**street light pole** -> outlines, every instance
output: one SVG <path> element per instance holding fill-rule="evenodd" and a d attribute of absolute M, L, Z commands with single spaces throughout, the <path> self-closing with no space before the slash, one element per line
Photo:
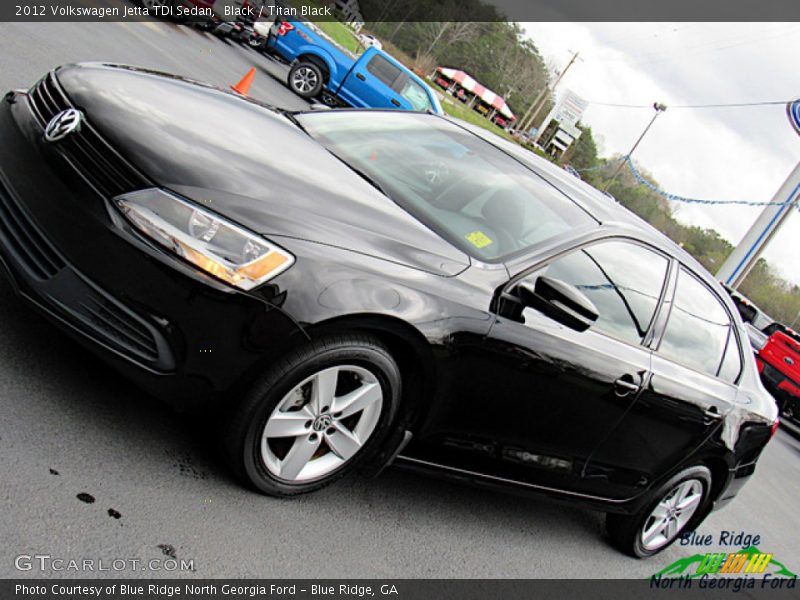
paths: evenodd
<path fill-rule="evenodd" d="M 662 112 L 666 111 L 667 106 L 657 102 L 652 105 L 656 112 L 642 133 L 636 141 L 627 155 L 627 158 L 631 156 L 654 123 L 656 119 Z M 624 165 L 625 160 L 620 160 L 620 162 L 613 174 L 604 187 L 602 191 L 607 191 L 615 180 Z"/>

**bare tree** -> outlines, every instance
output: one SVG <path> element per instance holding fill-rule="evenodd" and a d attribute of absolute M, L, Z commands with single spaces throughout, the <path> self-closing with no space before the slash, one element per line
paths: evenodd
<path fill-rule="evenodd" d="M 428 44 L 424 54 L 434 54 L 434 48 L 438 45 L 447 45 L 471 39 L 480 33 L 481 24 L 476 22 L 464 22 L 443 21 L 439 22 L 423 22 L 419 24 L 419 28 L 423 44 Z"/>

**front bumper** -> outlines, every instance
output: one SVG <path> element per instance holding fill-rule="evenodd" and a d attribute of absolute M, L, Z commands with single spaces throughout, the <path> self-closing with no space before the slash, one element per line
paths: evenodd
<path fill-rule="evenodd" d="M 90 157 L 43 141 L 41 118 L 34 114 L 29 95 L 15 92 L 0 103 L 0 235 L 0 262 L 12 279 L 16 291 L 50 319 L 152 394 L 185 408 L 223 396 L 266 360 L 279 354 L 290 336 L 303 332 L 269 299 L 280 291 L 274 284 L 249 295 L 210 279 L 149 242 L 125 226 L 124 220 L 115 214 L 102 187 L 114 185 L 113 177 L 87 177 L 87 164 L 76 165 L 76 157 L 89 162 Z M 113 167 L 106 161 L 91 166 L 96 169 Z"/>

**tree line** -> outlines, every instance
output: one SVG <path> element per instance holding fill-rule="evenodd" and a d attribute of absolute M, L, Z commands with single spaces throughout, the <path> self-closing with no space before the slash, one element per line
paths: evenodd
<path fill-rule="evenodd" d="M 676 218 L 671 205 L 664 197 L 637 181 L 628 169 L 623 169 L 608 190 L 617 200 L 680 245 L 713 274 L 717 271 L 734 248 L 732 244 L 722 237 L 716 230 L 683 224 Z M 774 319 L 788 325 L 792 324 L 800 312 L 800 287 L 784 279 L 765 259 L 761 257 L 740 287 L 740 291 Z M 579 125 L 583 132 L 568 160 L 572 166 L 582 171 L 583 180 L 600 189 L 604 188 L 621 156 L 606 158 L 599 157 L 592 129 L 585 125 Z M 659 187 L 655 179 L 636 163 L 637 170 L 651 183 Z"/>

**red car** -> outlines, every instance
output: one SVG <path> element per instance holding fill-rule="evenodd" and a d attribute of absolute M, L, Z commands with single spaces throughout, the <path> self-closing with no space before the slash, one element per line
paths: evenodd
<path fill-rule="evenodd" d="M 780 331 L 775 331 L 756 354 L 756 360 L 762 381 L 767 389 L 775 398 L 782 413 L 787 417 L 797 420 L 800 416 L 800 343 L 791 337 Z"/>

